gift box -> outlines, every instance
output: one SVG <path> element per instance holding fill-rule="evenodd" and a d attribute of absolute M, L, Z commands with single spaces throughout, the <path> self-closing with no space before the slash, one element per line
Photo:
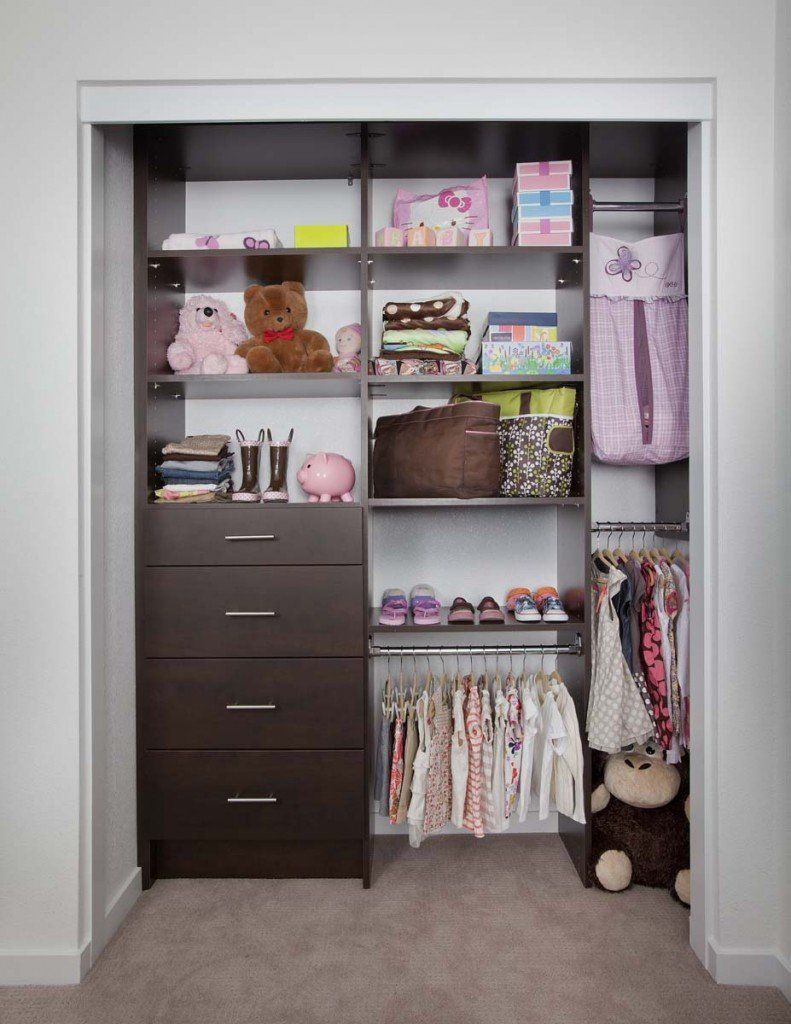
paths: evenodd
<path fill-rule="evenodd" d="M 518 220 L 530 220 L 538 218 L 557 217 L 571 218 L 573 213 L 573 192 L 569 190 L 539 190 L 537 191 L 521 191 L 516 194 L 512 211 L 512 222 Z"/>
<path fill-rule="evenodd" d="M 554 375 L 562 375 L 571 373 L 571 342 L 520 340 L 508 340 L 509 336 L 498 333 L 484 339 L 481 349 L 481 375 L 541 374 Z"/>
<path fill-rule="evenodd" d="M 415 228 L 410 228 L 406 230 L 406 243 L 407 247 L 430 247 L 436 245 L 436 236 L 434 230 L 423 225 Z"/>
<path fill-rule="evenodd" d="M 467 245 L 467 234 L 460 228 L 455 226 L 439 228 L 435 232 L 435 241 L 437 246 L 447 247 L 456 246 L 463 246 Z"/>
<path fill-rule="evenodd" d="M 486 247 L 493 246 L 493 238 L 492 229 L 471 229 L 469 232 L 468 245 L 472 247 Z"/>
<path fill-rule="evenodd" d="M 375 245 L 379 247 L 403 247 L 405 243 L 404 230 L 400 228 L 390 227 L 383 227 L 376 231 L 375 236 Z"/>
<path fill-rule="evenodd" d="M 349 247 L 349 234 L 348 225 L 313 224 L 311 225 L 294 225 L 294 248 L 300 248 Z"/>
<path fill-rule="evenodd" d="M 533 190 L 556 190 L 569 189 L 571 184 L 572 164 L 571 160 L 557 160 L 520 163 L 516 164 L 514 179 L 514 192 Z"/>
<path fill-rule="evenodd" d="M 515 226 L 511 244 L 515 246 L 568 246 L 572 245 L 573 226 L 570 218 L 541 218 L 535 220 L 521 221 Z"/>

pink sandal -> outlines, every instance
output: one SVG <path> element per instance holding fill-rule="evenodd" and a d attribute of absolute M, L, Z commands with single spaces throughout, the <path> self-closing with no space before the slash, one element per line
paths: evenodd
<path fill-rule="evenodd" d="M 395 626 L 401 626 L 405 624 L 408 605 L 404 591 L 397 588 L 393 588 L 384 591 L 378 621 L 380 625 Z"/>
<path fill-rule="evenodd" d="M 436 598 L 434 588 L 427 585 L 417 585 L 410 591 L 410 606 L 414 625 L 440 625 L 440 603 Z"/>

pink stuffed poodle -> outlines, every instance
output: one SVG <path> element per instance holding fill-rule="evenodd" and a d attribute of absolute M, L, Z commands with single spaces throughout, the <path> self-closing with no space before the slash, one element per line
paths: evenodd
<path fill-rule="evenodd" d="M 240 374 L 249 372 L 246 359 L 235 354 L 236 347 L 247 340 L 247 329 L 230 311 L 225 303 L 207 295 L 198 295 L 188 300 L 179 313 L 179 328 L 174 340 L 167 349 L 167 360 L 173 372 L 183 374 Z"/>
<path fill-rule="evenodd" d="M 335 335 L 336 350 L 338 354 L 334 359 L 333 373 L 357 373 L 361 371 L 361 359 L 360 355 L 362 343 L 361 323 L 354 323 L 339 328 Z"/>

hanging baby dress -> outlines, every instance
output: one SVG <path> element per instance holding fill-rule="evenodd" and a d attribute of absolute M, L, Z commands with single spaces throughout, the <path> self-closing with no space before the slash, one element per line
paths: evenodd
<path fill-rule="evenodd" d="M 482 771 L 482 750 L 481 697 L 478 689 L 470 676 L 468 690 L 466 716 L 465 723 L 469 755 L 467 787 L 463 820 L 463 826 L 479 838 L 483 838 L 482 793 L 483 786 Z"/>

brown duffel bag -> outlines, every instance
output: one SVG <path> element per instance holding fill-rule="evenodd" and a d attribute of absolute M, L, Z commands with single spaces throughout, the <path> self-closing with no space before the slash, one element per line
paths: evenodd
<path fill-rule="evenodd" d="M 380 417 L 376 424 L 373 457 L 374 497 L 415 498 L 472 498 L 497 496 L 499 485 L 499 446 L 497 428 L 500 410 L 496 404 L 471 402 L 466 404 L 433 408 L 419 407 L 405 414 Z"/>

